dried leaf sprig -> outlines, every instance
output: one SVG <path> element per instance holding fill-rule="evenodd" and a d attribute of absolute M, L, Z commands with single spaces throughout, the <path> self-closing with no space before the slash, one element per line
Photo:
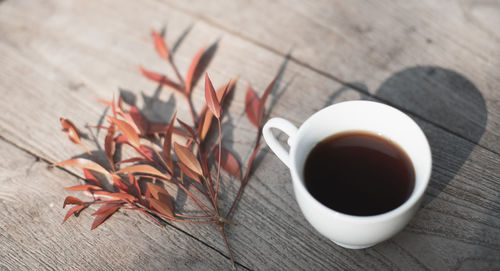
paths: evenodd
<path fill-rule="evenodd" d="M 66 197 L 63 208 L 67 205 L 74 205 L 66 214 L 63 223 L 73 215 L 79 215 L 83 210 L 92 205 L 101 206 L 91 215 L 95 216 L 91 229 L 95 229 L 116 212 L 121 209 L 139 211 L 159 225 L 161 220 L 183 223 L 211 223 L 217 227 L 223 238 L 234 267 L 234 260 L 225 233 L 225 224 L 234 224 L 230 218 L 249 179 L 254 160 L 261 146 L 262 127 L 266 100 L 275 85 L 279 72 L 268 86 L 260 99 L 249 84 L 245 99 L 245 110 L 247 118 L 257 129 L 255 142 L 244 173 L 235 155 L 223 147 L 221 119 L 224 113 L 224 103 L 228 95 L 233 89 L 237 80 L 235 77 L 222 87 L 215 89 L 207 73 L 205 73 L 205 104 L 200 112 L 196 112 L 191 101 L 191 93 L 198 76 L 204 73 L 200 69 L 200 62 L 206 49 L 202 48 L 195 54 L 184 79 L 180 74 L 161 35 L 153 31 L 154 44 L 157 52 L 173 69 L 177 77 L 175 81 L 162 74 L 150 71 L 139 66 L 140 73 L 147 78 L 180 93 L 186 99 L 193 122 L 191 126 L 182 121 L 174 114 L 169 124 L 151 122 L 133 105 L 129 105 L 127 110 L 121 97 L 116 101 L 99 100 L 111 109 L 111 113 L 106 117 L 107 125 L 96 127 L 107 131 L 104 142 L 104 152 L 109 165 L 102 165 L 90 159 L 82 158 L 71 159 L 53 164 L 53 166 L 70 166 L 82 168 L 86 184 L 65 188 L 69 191 L 84 191 L 91 195 L 92 200 L 84 201 L 72 196 Z M 221 169 L 239 181 L 240 185 L 229 210 L 225 211 L 220 209 L 220 197 Z M 171 184 L 183 191 L 200 211 L 197 215 L 188 214 L 178 211 L 168 189 Z M 81 146 L 93 157 L 91 153 L 83 146 L 78 130 L 70 120 L 60 118 L 62 126 L 71 141 Z M 118 152 L 124 145 L 133 149 L 136 156 L 126 159 L 119 158 Z M 208 136 L 215 120 L 217 128 L 217 142 L 211 142 Z M 183 144 L 173 140 L 174 134 L 184 139 Z M 210 169 L 216 167 L 216 176 L 212 176 Z M 113 185 L 107 185 L 101 181 L 105 179 Z M 176 121 L 181 127 L 175 127 Z M 164 187 L 156 183 L 165 183 Z"/>

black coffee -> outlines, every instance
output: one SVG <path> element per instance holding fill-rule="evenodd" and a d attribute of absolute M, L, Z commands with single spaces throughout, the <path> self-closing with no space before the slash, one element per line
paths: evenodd
<path fill-rule="evenodd" d="M 308 155 L 304 169 L 304 175 L 306 188 L 318 201 L 332 209 L 349 215 L 366 216 L 375 215 L 387 212 L 396 208 L 402 204 L 408 199 L 414 188 L 415 178 L 413 166 L 405 152 L 398 145 L 383 137 L 371 133 L 359 131 L 353 131 L 333 135 L 325 139 L 316 145 Z"/>

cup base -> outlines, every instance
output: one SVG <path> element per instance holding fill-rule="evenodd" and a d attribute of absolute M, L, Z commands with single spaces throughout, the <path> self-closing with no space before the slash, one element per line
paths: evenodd
<path fill-rule="evenodd" d="M 350 249 L 362 249 L 370 247 L 376 244 L 362 245 L 351 245 L 340 243 L 335 241 L 331 241 L 338 245 L 345 248 Z"/>

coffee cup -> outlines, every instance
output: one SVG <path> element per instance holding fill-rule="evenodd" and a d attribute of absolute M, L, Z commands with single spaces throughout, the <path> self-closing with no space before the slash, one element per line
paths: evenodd
<path fill-rule="evenodd" d="M 298 128 L 288 121 L 281 118 L 273 118 L 266 122 L 263 128 L 263 135 L 267 144 L 276 155 L 290 170 L 296 199 L 301 210 L 307 221 L 320 233 L 335 243 L 345 248 L 356 249 L 369 247 L 388 239 L 403 229 L 418 210 L 422 198 L 430 180 L 432 164 L 431 150 L 426 137 L 418 125 L 408 116 L 402 112 L 390 106 L 380 103 L 368 101 L 346 101 L 329 106 L 317 112 L 310 117 Z M 363 216 L 347 214 L 328 207 L 316 199 L 306 188 L 304 174 L 304 166 L 308 155 L 319 142 L 328 137 L 350 131 L 363 131 L 382 136 L 398 145 L 407 155 L 413 167 L 414 173 L 414 184 L 413 189 L 406 200 L 396 208 L 386 212 L 374 215 Z M 288 137 L 289 152 L 285 149 L 273 134 L 272 129 L 282 130 Z"/>

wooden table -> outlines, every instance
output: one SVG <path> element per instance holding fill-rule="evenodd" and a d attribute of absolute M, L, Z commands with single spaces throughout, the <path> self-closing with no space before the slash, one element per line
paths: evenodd
<path fill-rule="evenodd" d="M 225 123 L 229 128 L 224 136 L 242 160 L 248 161 L 251 140 L 255 131 L 244 115 L 244 95 L 249 82 L 260 95 L 281 66 L 285 70 L 268 103 L 269 117 L 282 116 L 298 125 L 314 112 L 328 105 L 346 100 L 363 99 L 383 102 L 405 111 L 423 128 L 431 144 L 433 155 L 433 174 L 421 208 L 406 229 L 389 240 L 365 250 L 347 250 L 335 245 L 320 235 L 305 221 L 295 201 L 287 168 L 265 146 L 258 158 L 258 166 L 233 217 L 239 226 L 228 228 L 228 236 L 239 270 L 472 270 L 500 270 L 500 3 L 496 1 L 251 1 L 154 1 L 87 1 L 83 0 L 61 1 L 0 0 L 0 7 L 0 162 L 0 270 L 140 270 L 144 269 L 201 270 L 231 269 L 224 243 L 213 226 L 174 224 L 162 229 L 140 214 L 121 211 L 94 231 L 89 231 L 92 220 L 89 211 L 61 225 L 65 212 L 61 207 L 67 192 L 62 188 L 82 183 L 72 172 L 47 166 L 82 153 L 60 130 L 59 116 L 69 118 L 81 127 L 97 124 L 105 109 L 95 98 L 109 99 L 121 89 L 152 110 L 145 112 L 149 120 L 168 121 L 177 105 L 180 118 L 189 116 L 183 101 L 166 89 L 157 92 L 156 84 L 142 77 L 136 68 L 139 64 L 172 74 L 153 49 L 150 30 L 166 28 L 166 41 L 174 51 L 174 59 L 183 74 L 199 46 L 216 43 L 216 49 L 208 70 L 216 85 L 221 85 L 234 75 L 240 75 Z M 195 107 L 199 110 L 204 101 L 203 84 L 198 83 L 193 96 Z M 228 196 L 234 192 L 236 186 L 227 185 Z"/>

